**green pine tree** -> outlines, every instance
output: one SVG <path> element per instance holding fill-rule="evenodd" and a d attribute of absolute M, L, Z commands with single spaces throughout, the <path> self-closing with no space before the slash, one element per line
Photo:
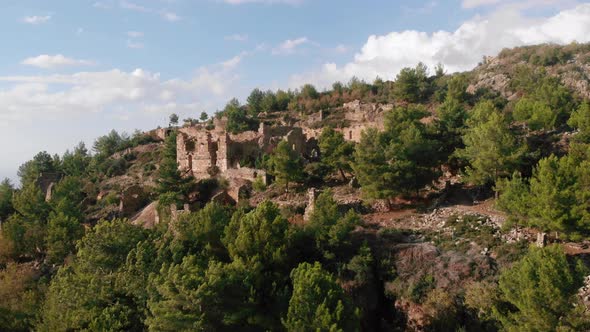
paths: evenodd
<path fill-rule="evenodd" d="M 275 176 L 278 182 L 285 184 L 286 191 L 288 192 L 290 183 L 302 181 L 304 176 L 303 169 L 303 162 L 298 153 L 294 150 L 292 148 L 287 141 L 283 140 L 277 146 L 272 153 L 267 163 L 268 170 L 271 175 Z"/>
<path fill-rule="evenodd" d="M 293 284 L 293 293 L 289 302 L 289 307 L 287 316 L 283 323 L 287 331 L 359 331 L 360 327 L 358 313 L 332 275 L 323 269 L 319 262 L 312 264 L 302 263 L 290 273 Z"/>
<path fill-rule="evenodd" d="M 573 310 L 574 297 L 582 283 L 586 271 L 580 262 L 573 266 L 569 263 L 563 250 L 559 245 L 553 245 L 543 248 L 531 247 L 527 255 L 511 267 L 501 273 L 499 281 L 500 301 L 495 305 L 494 315 L 501 323 L 504 331 L 554 331 L 568 323 L 562 319 L 565 315 Z"/>
<path fill-rule="evenodd" d="M 159 170 L 159 176 L 157 180 L 157 191 L 159 194 L 160 203 L 165 206 L 173 203 L 176 204 L 180 204 L 185 200 L 191 185 L 191 178 L 183 177 L 178 168 L 177 159 L 176 141 L 177 137 L 177 132 L 173 131 L 166 139 Z"/>
<path fill-rule="evenodd" d="M 347 180 L 345 172 L 349 172 L 352 171 L 351 164 L 353 159 L 354 145 L 350 142 L 346 142 L 342 133 L 336 131 L 331 127 L 327 127 L 322 132 L 319 138 L 319 145 L 321 158 L 322 162 L 329 167 L 331 171 L 338 171 L 345 182 Z"/>

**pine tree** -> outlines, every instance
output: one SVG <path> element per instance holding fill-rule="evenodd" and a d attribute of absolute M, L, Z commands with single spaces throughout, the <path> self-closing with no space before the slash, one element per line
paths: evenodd
<path fill-rule="evenodd" d="M 500 297 L 501 301 L 494 309 L 494 315 L 499 320 L 506 331 L 556 331 L 564 322 L 562 317 L 573 309 L 573 298 L 583 282 L 585 270 L 580 262 L 576 265 L 570 265 L 562 248 L 558 245 L 552 245 L 544 248 L 531 247 L 527 255 L 511 267 L 501 273 L 499 281 Z"/>
<path fill-rule="evenodd" d="M 391 180 L 396 179 L 396 175 L 391 169 L 388 163 L 385 152 L 386 148 L 382 136 L 375 128 L 370 128 L 362 132 L 360 142 L 355 148 L 353 168 L 356 176 L 362 188 L 363 195 L 369 198 L 379 199 L 388 198 L 397 194 L 399 186 Z"/>
<path fill-rule="evenodd" d="M 296 151 L 292 149 L 292 148 L 287 141 L 283 140 L 277 146 L 272 153 L 267 163 L 268 169 L 270 174 L 276 177 L 279 183 L 284 183 L 286 191 L 288 192 L 290 182 L 298 182 L 303 180 L 303 161 Z"/>
<path fill-rule="evenodd" d="M 332 275 L 323 269 L 319 262 L 312 264 L 302 263 L 290 273 L 293 284 L 293 293 L 289 303 L 289 307 L 287 316 L 283 323 L 287 331 L 356 331 L 360 330 L 358 314 Z"/>
<path fill-rule="evenodd" d="M 326 165 L 333 171 L 339 171 L 344 181 L 347 179 L 345 172 L 348 172 L 352 170 L 351 163 L 353 159 L 354 146 L 351 142 L 346 142 L 342 133 L 335 131 L 332 127 L 327 127 L 322 132 L 319 138 L 319 145 L 322 162 Z"/>
<path fill-rule="evenodd" d="M 12 204 L 12 198 L 15 190 L 9 179 L 5 178 L 0 184 L 0 222 L 7 219 L 10 214 L 12 214 L 14 211 Z"/>
<path fill-rule="evenodd" d="M 51 282 L 49 287 L 37 330 L 46 331 L 83 330 L 81 329 L 96 330 L 104 329 L 124 331 L 135 330 L 145 330 L 143 323 L 142 315 L 145 308 L 139 307 L 133 298 L 129 297 L 124 287 L 116 282 L 118 274 L 125 265 L 128 256 L 132 249 L 136 247 L 139 242 L 146 240 L 147 231 L 139 227 L 133 225 L 127 220 L 116 219 L 112 221 L 101 221 L 84 236 L 78 245 L 79 249 L 72 264 L 61 268 Z"/>
<path fill-rule="evenodd" d="M 515 168 L 524 152 L 524 147 L 520 147 L 507 122 L 503 114 L 496 110 L 492 104 L 488 102 L 484 102 L 484 104 L 476 106 L 468 122 L 468 128 L 463 138 L 465 148 L 456 151 L 458 156 L 466 159 L 470 164 L 465 171 L 468 181 L 478 185 L 483 185 L 496 182 L 500 178 L 510 174 Z"/>
<path fill-rule="evenodd" d="M 356 147 L 353 167 L 364 194 L 369 198 L 389 198 L 396 195 L 414 193 L 432 181 L 436 173 L 435 168 L 438 158 L 438 148 L 436 142 L 429 138 L 428 128 L 419 121 L 428 114 L 422 107 L 411 105 L 406 107 L 398 107 L 386 115 L 384 132 L 380 133 L 374 129 L 368 129 L 362 133 L 361 141 Z"/>
<path fill-rule="evenodd" d="M 190 188 L 191 180 L 182 176 L 178 168 L 177 159 L 176 141 L 177 137 L 177 132 L 173 131 L 166 139 L 159 171 L 159 176 L 157 180 L 157 192 L 159 193 L 160 203 L 166 206 L 173 203 L 176 204 L 183 202 Z"/>
<path fill-rule="evenodd" d="M 262 111 L 262 103 L 264 96 L 265 98 L 265 93 L 259 89 L 255 87 L 251 92 L 247 99 L 248 107 L 251 115 L 252 114 L 257 114 Z"/>
<path fill-rule="evenodd" d="M 61 264 L 68 255 L 75 252 L 76 241 L 83 237 L 84 232 L 84 228 L 78 219 L 67 215 L 62 212 L 58 213 L 52 213 L 48 220 L 46 240 L 47 254 L 47 259 L 50 264 Z"/>
<path fill-rule="evenodd" d="M 439 140 L 442 146 L 442 153 L 446 158 L 450 158 L 455 150 L 464 146 L 461 137 L 465 128 L 465 122 L 467 118 L 467 113 L 463 105 L 455 98 L 449 97 L 449 94 L 442 105 L 441 104 L 437 111 L 438 118 L 435 124 L 437 131 Z"/>
<path fill-rule="evenodd" d="M 574 139 L 579 142 L 584 143 L 590 143 L 590 104 L 586 101 L 579 106 L 579 108 L 572 113 L 570 118 L 568 121 L 568 125 L 579 130 L 576 135 Z"/>
<path fill-rule="evenodd" d="M 324 258 L 331 259 L 335 257 L 336 253 L 349 243 L 351 233 L 360 222 L 359 216 L 352 210 L 343 215 L 339 210 L 337 202 L 333 198 L 332 191 L 328 190 L 323 192 L 318 196 L 306 227 L 311 233 L 315 241 L 316 250 L 323 255 Z"/>

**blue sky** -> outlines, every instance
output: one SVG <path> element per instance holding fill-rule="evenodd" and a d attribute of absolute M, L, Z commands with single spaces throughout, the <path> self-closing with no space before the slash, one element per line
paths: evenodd
<path fill-rule="evenodd" d="M 166 124 L 168 115 L 174 111 L 182 117 L 197 117 L 201 111 L 213 112 L 234 96 L 243 100 L 253 87 L 293 89 L 308 81 L 323 89 L 335 80 L 348 81 L 353 75 L 370 81 L 377 76 L 392 79 L 401 68 L 423 61 L 431 67 L 438 63 L 444 64 L 448 72 L 467 70 L 476 65 L 483 55 L 493 55 L 504 47 L 545 42 L 567 43 L 572 41 L 587 42 L 590 37 L 590 6 L 583 1 L 555 0 L 360 1 L 342 0 L 106 0 L 99 1 L 69 0 L 39 1 L 23 0 L 3 0 L 0 4 L 0 39 L 4 43 L 0 57 L 0 176 L 15 179 L 17 167 L 41 150 L 60 154 L 81 140 L 91 144 L 94 138 L 113 129 L 130 132 L 136 128 L 144 130 Z"/>

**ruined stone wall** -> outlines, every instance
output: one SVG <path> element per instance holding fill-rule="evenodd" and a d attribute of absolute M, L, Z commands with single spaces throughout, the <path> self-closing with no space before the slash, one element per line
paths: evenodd
<path fill-rule="evenodd" d="M 382 122 L 385 113 L 393 109 L 394 105 L 390 104 L 362 103 L 358 100 L 349 103 L 345 103 L 343 106 L 346 112 L 345 115 L 345 119 L 353 123 L 360 124 L 369 124 L 373 123 Z"/>
<path fill-rule="evenodd" d="M 187 149 L 187 143 L 190 145 L 189 141 L 195 142 L 186 134 L 181 131 L 177 136 L 177 145 L 176 143 L 177 151 L 177 161 L 180 172 L 192 172 L 192 161 L 193 163 L 192 157 L 194 153 L 194 149 Z"/>
<path fill-rule="evenodd" d="M 198 179 L 208 178 L 213 169 L 212 167 L 217 165 L 217 142 L 209 131 L 200 131 L 195 138 L 195 154 L 193 155 L 192 170 L 194 176 Z"/>
<path fill-rule="evenodd" d="M 313 129 L 304 125 L 300 127 L 290 126 L 272 126 L 262 123 L 257 131 L 248 131 L 237 134 L 230 134 L 225 131 L 225 119 L 215 119 L 215 129 L 209 131 L 201 125 L 180 128 L 177 143 L 177 160 L 181 171 L 185 174 L 192 175 L 198 180 L 217 175 L 227 178 L 232 184 L 231 197 L 237 200 L 238 188 L 256 179 L 262 172 L 253 168 L 256 159 L 263 153 L 271 153 L 278 143 L 284 140 L 298 153 L 308 158 L 317 158 L 319 151 L 317 141 L 323 128 Z M 357 101 L 343 105 L 347 111 L 346 118 L 352 124 L 345 128 L 337 128 L 343 135 L 346 140 L 356 142 L 360 141 L 362 131 L 370 127 L 383 128 L 383 115 L 386 110 L 391 109 L 392 105 L 364 104 Z"/>
<path fill-rule="evenodd" d="M 362 131 L 371 128 L 377 128 L 379 131 L 384 129 L 383 121 L 380 122 L 370 122 L 359 124 L 354 124 L 348 127 L 342 128 L 335 128 L 334 130 L 342 133 L 345 140 L 355 142 L 357 143 L 360 142 L 361 136 Z M 318 129 L 304 128 L 303 133 L 309 140 L 314 139 L 318 140 L 322 132 L 323 128 Z"/>
<path fill-rule="evenodd" d="M 158 128 L 145 133 L 153 139 L 159 141 L 164 141 L 169 134 L 171 130 L 168 128 Z"/>
<path fill-rule="evenodd" d="M 345 118 L 350 124 L 349 126 L 342 128 L 335 128 L 336 131 L 341 132 L 347 141 L 360 142 L 361 135 L 362 131 L 368 128 L 376 128 L 379 130 L 384 130 L 384 117 L 387 112 L 393 109 L 394 105 L 390 104 L 360 103 L 359 99 L 342 105 L 345 112 Z M 309 141 L 311 138 L 318 140 L 324 128 L 317 128 L 303 127 L 302 129 L 304 134 Z"/>
<path fill-rule="evenodd" d="M 217 141 L 216 152 L 216 162 L 215 164 L 220 172 L 223 173 L 229 169 L 230 163 L 230 156 L 229 154 L 230 150 L 229 146 L 231 142 L 229 136 L 226 132 L 225 134 L 219 136 Z"/>
<path fill-rule="evenodd" d="M 292 130 L 288 132 L 284 138 L 292 148 L 292 149 L 296 151 L 300 154 L 305 154 L 306 152 L 306 147 L 307 139 L 303 133 L 303 130 L 300 128 L 293 128 Z"/>
<path fill-rule="evenodd" d="M 247 180 L 252 182 L 256 180 L 257 177 L 261 177 L 266 182 L 266 172 L 263 170 L 252 168 L 246 167 L 237 168 L 229 169 L 223 175 L 229 179 L 237 178 Z"/>

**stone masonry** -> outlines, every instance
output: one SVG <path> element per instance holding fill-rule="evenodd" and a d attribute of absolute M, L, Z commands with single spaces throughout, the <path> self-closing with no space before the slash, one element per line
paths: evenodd
<path fill-rule="evenodd" d="M 276 125 L 272 126 L 262 123 L 257 131 L 248 131 L 237 134 L 229 134 L 225 128 L 225 119 L 215 119 L 213 128 L 201 124 L 180 128 L 177 138 L 177 160 L 179 169 L 184 176 L 191 176 L 198 180 L 219 176 L 226 178 L 229 182 L 228 194 L 237 202 L 243 187 L 250 184 L 259 177 L 266 182 L 266 173 L 262 170 L 255 168 L 256 160 L 264 154 L 271 153 L 280 141 L 286 140 L 290 146 L 307 160 L 312 160 L 318 157 L 319 151 L 317 140 L 323 128 L 317 129 L 312 129 L 305 125 Z M 359 143 L 362 131 L 369 127 L 383 129 L 383 116 L 385 112 L 392 109 L 394 105 L 366 104 L 361 103 L 357 100 L 343 105 L 349 126 L 335 129 L 343 133 L 345 139 Z M 316 119 L 321 122 L 323 116 L 321 110 Z"/>

